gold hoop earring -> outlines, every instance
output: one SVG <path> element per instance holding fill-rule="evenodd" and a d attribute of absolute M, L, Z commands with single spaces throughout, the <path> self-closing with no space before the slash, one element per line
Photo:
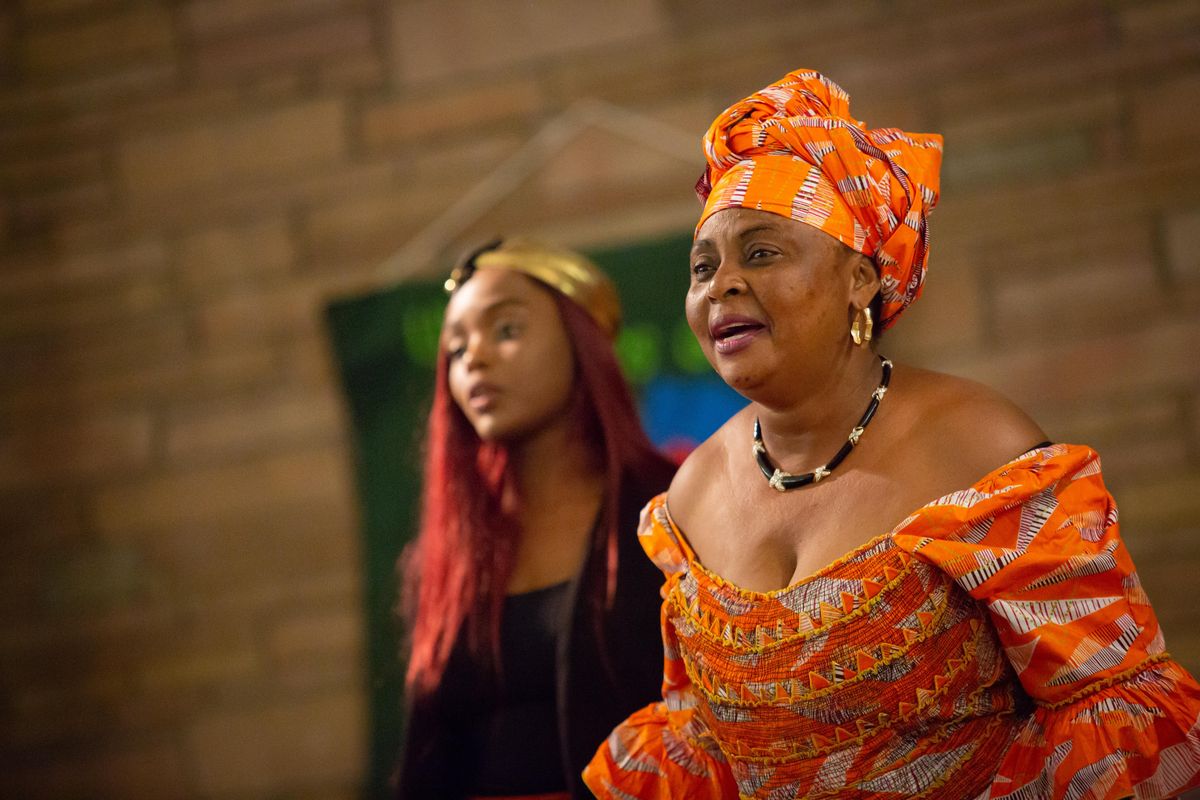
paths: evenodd
<path fill-rule="evenodd" d="M 869 308 L 863 308 L 860 314 L 856 314 L 851 326 L 850 334 L 853 341 L 856 346 L 863 346 L 867 344 L 871 341 L 873 334 L 873 322 L 871 313 Z"/>

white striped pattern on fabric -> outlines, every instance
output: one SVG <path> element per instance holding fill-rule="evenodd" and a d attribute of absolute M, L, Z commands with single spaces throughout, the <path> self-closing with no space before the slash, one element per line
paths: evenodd
<path fill-rule="evenodd" d="M 996 615 L 1003 619 L 1018 633 L 1028 633 L 1042 625 L 1064 625 L 1096 612 L 1122 599 L 1119 595 L 1102 597 L 1037 601 L 1024 601 L 996 599 L 989 602 L 989 606 Z"/>

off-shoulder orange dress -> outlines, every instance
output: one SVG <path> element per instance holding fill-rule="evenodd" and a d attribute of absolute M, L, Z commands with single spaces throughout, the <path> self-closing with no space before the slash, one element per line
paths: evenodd
<path fill-rule="evenodd" d="M 665 655 L 663 701 L 638 711 L 614 730 L 583 773 L 598 798 L 756 798 L 938 798 L 943 800 L 1168 797 L 1200 784 L 1200 685 L 1167 654 L 1158 623 L 1119 534 L 1116 506 L 1103 484 L 1098 455 L 1086 446 L 1052 445 L 1031 451 L 966 488 L 923 506 L 895 528 L 794 585 L 768 593 L 740 589 L 703 568 L 670 517 L 665 495 L 654 498 L 643 512 L 639 535 L 643 547 L 664 573 L 662 620 Z"/>

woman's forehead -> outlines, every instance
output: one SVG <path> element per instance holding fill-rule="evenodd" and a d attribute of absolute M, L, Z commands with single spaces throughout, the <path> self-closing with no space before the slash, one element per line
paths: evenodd
<path fill-rule="evenodd" d="M 450 328 L 476 318 L 485 318 L 500 311 L 515 308 L 522 308 L 539 311 L 546 307 L 552 308 L 552 302 L 533 280 L 522 274 L 508 270 L 496 269 L 479 269 L 451 296 L 446 312 L 446 327 Z"/>
<path fill-rule="evenodd" d="M 767 211 L 737 207 L 733 207 L 716 212 L 708 218 L 698 232 L 693 247 L 706 246 L 736 238 L 740 238 L 762 231 L 775 232 L 793 235 L 804 235 L 803 228 L 810 227 Z"/>
<path fill-rule="evenodd" d="M 769 212 L 741 207 L 733 207 L 716 212 L 709 217 L 699 231 L 692 247 L 692 251 L 706 250 L 723 245 L 738 244 L 758 234 L 766 233 L 776 237 L 785 237 L 808 248 L 821 248 L 836 252 L 840 243 L 832 236 L 813 226 Z"/>

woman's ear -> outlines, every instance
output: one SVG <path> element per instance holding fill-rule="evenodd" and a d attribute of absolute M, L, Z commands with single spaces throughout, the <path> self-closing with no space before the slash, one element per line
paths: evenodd
<path fill-rule="evenodd" d="M 880 290 L 881 285 L 878 273 L 873 261 L 862 254 L 854 253 L 851 262 L 851 300 L 857 308 L 867 308 Z"/>

